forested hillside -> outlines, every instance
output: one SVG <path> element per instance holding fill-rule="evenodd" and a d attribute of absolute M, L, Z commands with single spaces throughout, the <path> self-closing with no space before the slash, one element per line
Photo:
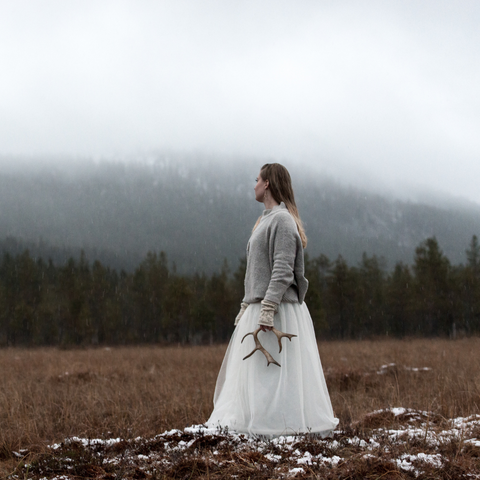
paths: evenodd
<path fill-rule="evenodd" d="M 230 160 L 222 162 L 158 156 L 138 163 L 77 163 L 64 168 L 53 164 L 34 169 L 2 168 L 0 175 L 0 247 L 3 252 L 0 263 L 0 345 L 71 345 L 158 342 L 202 343 L 228 340 L 243 292 L 244 252 L 251 228 L 263 207 L 254 200 L 253 189 L 261 162 Z M 477 208 L 442 208 L 400 201 L 342 186 L 314 172 L 291 167 L 298 205 L 307 229 L 309 244 L 306 253 L 306 275 L 311 283 L 306 300 L 321 338 L 361 338 L 374 335 L 421 336 L 468 334 L 480 331 L 480 249 L 476 235 L 480 228 L 480 214 Z"/>
<path fill-rule="evenodd" d="M 209 160 L 205 157 L 156 155 L 135 163 L 78 161 L 62 167 L 53 163 L 29 168 L 27 163 L 22 167 L 16 159 L 4 159 L 0 174 L 0 250 L 17 255 L 28 248 L 31 254 L 61 265 L 71 256 L 78 258 L 82 248 L 90 261 L 97 259 L 109 267 L 133 271 L 150 250 L 167 252 L 170 264 L 183 273 L 219 272 L 226 258 L 231 269 L 236 269 L 244 253 L 250 231 L 262 208 L 253 198 L 253 187 L 262 161 L 235 159 Z M 340 253 L 352 266 L 361 261 L 363 253 L 385 258 L 387 269 L 392 269 L 397 260 L 412 264 L 416 245 L 434 235 L 453 265 L 464 261 L 466 246 L 474 234 L 480 235 L 480 208 L 440 207 L 397 200 L 341 185 L 311 169 L 290 166 L 298 204 L 309 238 L 308 254 L 313 258 L 322 254 L 335 259 Z"/>

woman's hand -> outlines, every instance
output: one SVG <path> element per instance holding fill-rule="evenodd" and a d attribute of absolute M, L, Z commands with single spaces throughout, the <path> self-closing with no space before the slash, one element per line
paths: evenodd
<path fill-rule="evenodd" d="M 261 307 L 259 321 L 259 326 L 263 332 L 272 330 L 274 323 L 274 316 L 277 310 L 278 305 L 265 299 L 261 301 Z"/>

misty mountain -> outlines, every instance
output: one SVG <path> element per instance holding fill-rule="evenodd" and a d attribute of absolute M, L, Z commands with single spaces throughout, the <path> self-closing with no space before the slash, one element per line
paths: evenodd
<path fill-rule="evenodd" d="M 3 160 L 0 176 L 0 249 L 14 253 L 28 248 L 32 254 L 51 258 L 56 262 L 64 262 L 68 256 L 77 256 L 82 248 L 90 260 L 97 259 L 115 268 L 133 269 L 149 251 L 164 251 L 180 272 L 211 272 L 220 269 L 225 259 L 234 270 L 243 255 L 252 228 L 264 205 L 255 202 L 253 189 L 262 161 L 236 159 L 212 160 L 202 157 L 161 154 L 136 162 L 108 162 L 76 161 L 67 166 L 53 162 L 31 168 L 24 162 Z M 480 235 L 480 208 L 473 205 L 445 204 L 441 207 L 391 198 L 341 184 L 314 171 L 287 165 L 292 175 L 297 203 L 309 237 L 308 254 L 313 258 L 323 253 L 333 260 L 340 254 L 351 264 L 358 262 L 363 252 L 385 257 L 389 269 L 398 261 L 412 263 L 415 247 L 428 237 L 436 236 L 442 249 L 452 263 L 463 263 L 472 234 Z"/>

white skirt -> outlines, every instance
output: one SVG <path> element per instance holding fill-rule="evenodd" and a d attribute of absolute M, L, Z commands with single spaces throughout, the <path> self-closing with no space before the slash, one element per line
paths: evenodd
<path fill-rule="evenodd" d="M 339 422 L 334 416 L 320 360 L 312 320 L 306 305 L 295 303 L 281 303 L 274 319 L 275 328 L 284 332 L 298 335 L 290 341 L 286 338 L 281 339 L 283 347 L 280 354 L 277 338 L 272 332 L 260 332 L 257 337 L 263 346 L 282 367 L 272 364 L 267 367 L 267 361 L 264 354 L 258 350 L 249 359 L 243 360 L 255 347 L 254 338 L 250 335 L 241 342 L 245 334 L 258 328 L 258 322 L 261 306 L 260 302 L 249 305 L 234 331 L 227 349 L 217 380 L 214 398 L 214 409 L 207 423 L 209 427 L 225 427 L 236 432 L 269 437 L 310 433 L 323 437 L 329 436 Z"/>

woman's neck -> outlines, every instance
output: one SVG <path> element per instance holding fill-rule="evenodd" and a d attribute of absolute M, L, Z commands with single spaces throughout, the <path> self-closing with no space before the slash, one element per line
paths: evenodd
<path fill-rule="evenodd" d="M 279 205 L 279 203 L 278 203 L 269 195 L 264 201 L 265 209 L 267 209 L 268 210 L 273 208 L 274 207 Z"/>

